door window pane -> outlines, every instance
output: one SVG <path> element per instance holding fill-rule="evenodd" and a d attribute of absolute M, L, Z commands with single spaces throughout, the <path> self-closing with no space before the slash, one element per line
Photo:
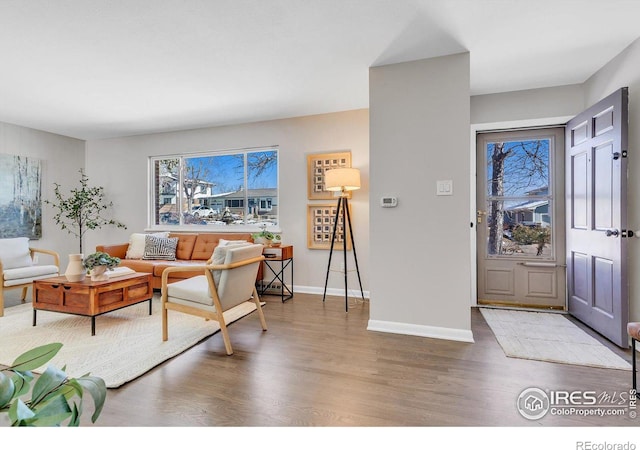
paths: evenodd
<path fill-rule="evenodd" d="M 488 254 L 495 256 L 511 255 L 523 257 L 551 257 L 551 239 L 552 231 L 551 216 L 549 212 L 552 208 L 551 199 L 539 200 L 523 199 L 517 200 L 492 200 L 487 202 L 487 218 Z"/>
<path fill-rule="evenodd" d="M 493 142 L 488 143 L 486 149 L 487 173 L 487 203 L 486 207 L 488 234 L 488 254 L 493 256 L 514 255 L 524 257 L 551 257 L 552 222 L 552 198 L 549 192 L 550 158 L 550 139 L 545 139 Z"/>

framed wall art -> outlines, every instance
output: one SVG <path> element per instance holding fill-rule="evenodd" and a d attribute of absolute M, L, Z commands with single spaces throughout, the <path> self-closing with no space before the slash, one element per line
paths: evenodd
<path fill-rule="evenodd" d="M 307 233 L 309 249 L 330 249 L 333 235 L 333 230 L 336 218 L 337 202 L 334 204 L 308 204 L 307 220 L 308 228 Z M 342 211 L 340 211 L 336 232 L 334 247 L 335 250 L 342 250 L 344 242 L 343 239 L 343 230 L 346 231 L 347 243 L 347 249 L 350 250 L 351 246 L 349 230 L 344 230 L 345 224 L 345 219 L 343 218 Z M 349 204 L 349 214 L 351 217 L 351 209 Z"/>
<path fill-rule="evenodd" d="M 308 200 L 327 200 L 335 198 L 334 193 L 324 189 L 324 174 L 326 170 L 338 168 L 351 168 L 351 151 L 340 151 L 342 152 L 310 154 L 307 155 L 308 185 Z"/>
<path fill-rule="evenodd" d="M 28 237 L 30 239 L 40 239 L 42 235 L 41 219 L 42 215 L 41 188 L 41 161 L 36 158 L 4 154 L 0 154 L 0 238 Z"/>

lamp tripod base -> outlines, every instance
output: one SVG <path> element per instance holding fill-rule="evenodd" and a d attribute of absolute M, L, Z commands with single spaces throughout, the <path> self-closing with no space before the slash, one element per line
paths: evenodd
<path fill-rule="evenodd" d="M 348 204 L 348 198 L 342 195 L 338 200 L 332 236 L 329 258 L 326 275 L 323 297 L 323 304 L 325 301 L 328 281 L 334 247 L 337 236 L 337 228 L 341 211 L 344 223 L 342 229 L 342 244 L 343 250 L 344 272 L 345 311 L 348 312 L 348 282 L 347 259 L 347 226 L 349 231 L 350 240 L 354 258 L 362 300 L 365 301 L 359 269 L 350 215 Z"/>

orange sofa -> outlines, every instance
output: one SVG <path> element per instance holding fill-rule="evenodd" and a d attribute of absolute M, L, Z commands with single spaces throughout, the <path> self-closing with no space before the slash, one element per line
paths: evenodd
<path fill-rule="evenodd" d="M 127 258 L 127 252 L 131 243 L 125 243 L 109 245 L 96 245 L 96 251 L 100 251 L 121 259 L 120 266 L 131 268 L 137 272 L 152 273 L 152 285 L 154 289 L 160 289 L 163 270 L 168 267 L 185 266 L 189 265 L 202 266 L 210 259 L 215 248 L 221 239 L 232 241 L 237 240 L 253 241 L 250 233 L 202 233 L 169 233 L 169 237 L 178 238 L 175 260 L 148 260 L 137 258 Z M 168 282 L 172 282 L 202 274 L 202 271 L 195 272 L 177 272 L 171 275 Z M 260 267 L 258 279 L 262 279 L 262 267 Z"/>

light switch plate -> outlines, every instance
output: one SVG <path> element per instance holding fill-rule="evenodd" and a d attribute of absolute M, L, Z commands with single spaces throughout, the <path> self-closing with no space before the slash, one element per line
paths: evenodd
<path fill-rule="evenodd" d="M 451 180 L 438 180 L 437 182 L 437 186 L 436 195 L 440 196 L 453 195 L 453 181 Z"/>

